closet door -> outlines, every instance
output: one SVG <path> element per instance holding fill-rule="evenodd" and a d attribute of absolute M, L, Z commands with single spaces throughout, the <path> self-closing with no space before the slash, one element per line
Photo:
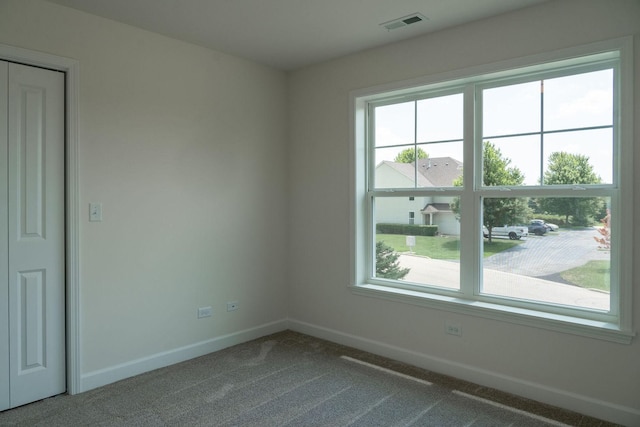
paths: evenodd
<path fill-rule="evenodd" d="M 9 389 L 10 407 L 14 407 L 66 391 L 65 358 L 64 191 L 64 73 L 10 63 L 8 69 L 7 160 L 7 177 L 8 259 Z"/>
<path fill-rule="evenodd" d="M 0 60 L 0 410 L 10 408 L 9 371 L 9 308 L 8 265 L 8 208 L 7 204 L 8 196 L 8 183 L 7 179 L 8 171 L 8 148 L 7 141 L 8 131 L 7 127 L 8 107 L 8 63 Z"/>

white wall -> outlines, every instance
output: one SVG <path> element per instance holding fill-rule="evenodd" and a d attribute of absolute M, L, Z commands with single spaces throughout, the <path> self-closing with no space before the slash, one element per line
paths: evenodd
<path fill-rule="evenodd" d="M 354 295 L 347 288 L 349 277 L 349 92 L 357 89 L 635 33 L 636 70 L 640 69 L 640 2 L 629 0 L 560 0 L 315 66 L 286 75 L 246 61 L 38 0 L 0 0 L 0 43 L 77 59 L 80 64 L 79 130 L 80 200 L 84 213 L 90 201 L 103 202 L 104 222 L 90 224 L 84 215 L 80 227 L 81 347 L 83 375 L 90 377 L 141 361 L 137 367 L 167 353 L 270 324 L 290 315 L 295 328 L 389 354 L 444 372 L 497 386 L 610 419 L 640 421 L 640 344 L 623 345 Z M 464 331 L 461 339 L 443 334 L 444 320 L 461 322 Z M 635 77 L 636 125 L 634 141 L 640 140 L 640 77 Z M 196 307 L 212 304 L 215 311 L 213 319 L 196 320 Z M 635 330 L 640 329 L 640 292 L 634 292 Z M 234 299 L 241 302 L 241 310 L 226 314 L 223 302 Z M 635 209 L 640 212 L 640 186 L 636 186 Z M 636 164 L 640 165 L 640 150 L 636 150 Z M 640 243 L 639 226 L 633 238 Z M 640 182 L 639 167 L 634 181 Z"/>
<path fill-rule="evenodd" d="M 458 314 L 353 294 L 349 289 L 349 184 L 349 149 L 350 145 L 349 94 L 353 90 L 624 36 L 635 34 L 635 142 L 640 138 L 640 1 L 563 0 L 545 3 L 537 6 L 303 69 L 291 74 L 289 82 L 289 109 L 291 120 L 290 162 L 292 166 L 290 180 L 291 239 L 289 252 L 290 278 L 290 316 L 296 329 L 396 356 L 435 370 L 477 381 L 594 415 L 630 424 L 640 424 L 640 340 L 636 337 L 629 346 L 620 344 Z M 444 335 L 444 320 L 460 322 L 463 329 L 462 338 Z M 634 300 L 634 329 L 640 331 L 640 291 L 636 285 Z M 640 185 L 636 185 L 635 210 L 640 213 Z M 634 240 L 640 244 L 640 227 L 635 228 Z M 636 168 L 635 183 L 640 182 L 640 168 Z M 635 161 L 640 166 L 640 150 L 636 150 Z M 636 271 L 634 282 L 639 283 L 640 273 Z"/>
<path fill-rule="evenodd" d="M 90 387 L 154 366 L 154 358 L 162 356 L 160 363 L 177 359 L 166 355 L 186 348 L 192 356 L 197 345 L 286 319 L 286 135 L 286 74 L 250 62 L 38 0 L 0 0 L 0 43 L 79 60 L 79 171 L 81 216 L 80 232 L 81 362 L 83 377 L 91 379 Z M 88 223 L 88 202 L 102 202 L 104 222 Z M 213 305 L 213 318 L 197 320 L 197 307 Z M 226 313 L 225 301 L 240 301 L 240 311 Z"/>

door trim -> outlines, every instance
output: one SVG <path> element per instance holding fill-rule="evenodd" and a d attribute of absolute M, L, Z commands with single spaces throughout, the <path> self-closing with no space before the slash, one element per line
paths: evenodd
<path fill-rule="evenodd" d="M 79 244 L 79 223 L 80 219 L 79 198 L 77 117 L 78 107 L 79 69 L 79 62 L 73 59 L 6 45 L 0 43 L 0 59 L 61 71 L 65 72 L 65 196 L 65 224 L 66 302 L 65 307 L 66 323 L 67 393 L 72 394 L 82 393 L 81 372 L 81 356 L 82 355 L 80 321 Z"/>

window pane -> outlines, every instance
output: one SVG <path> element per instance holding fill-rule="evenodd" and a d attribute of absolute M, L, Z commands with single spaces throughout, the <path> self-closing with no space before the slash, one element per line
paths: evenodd
<path fill-rule="evenodd" d="M 544 80 L 544 106 L 545 130 L 554 130 L 609 125 L 613 124 L 613 69 L 600 71 L 552 79 Z"/>
<path fill-rule="evenodd" d="M 540 131 L 540 81 L 526 83 L 483 90 L 483 134 L 485 138 L 498 135 L 509 135 Z"/>
<path fill-rule="evenodd" d="M 558 184 L 591 184 L 602 183 L 609 184 L 613 182 L 613 132 L 610 128 L 584 131 L 555 133 L 545 136 L 544 150 L 545 154 L 545 184 L 551 185 Z M 559 152 L 566 153 L 562 156 L 552 154 Z"/>
<path fill-rule="evenodd" d="M 491 237 L 484 239 L 482 246 L 484 252 L 482 294 L 575 307 L 608 311 L 610 307 L 610 239 L 607 216 L 611 198 L 547 198 L 530 199 L 523 207 L 528 219 L 523 226 L 496 226 L 491 228 Z M 510 198 L 484 199 L 483 223 L 487 224 L 503 206 L 517 206 L 516 199 Z M 505 249 L 495 247 L 509 241 L 512 246 Z M 492 254 L 486 257 L 488 250 Z"/>
<path fill-rule="evenodd" d="M 418 187 L 451 187 L 457 184 L 461 184 L 461 178 L 463 170 L 462 157 L 463 144 L 461 141 L 455 142 L 424 144 L 418 146 L 429 156 L 418 160 L 418 171 L 421 177 L 418 181 Z"/>
<path fill-rule="evenodd" d="M 417 138 L 418 142 L 444 141 L 447 140 L 462 140 L 463 136 L 463 94 L 455 94 L 446 96 L 421 100 L 417 102 Z"/>
<path fill-rule="evenodd" d="M 388 147 L 375 149 L 375 188 L 453 187 L 459 181 L 463 171 L 461 159 L 462 155 L 462 142 L 455 142 L 424 144 L 414 147 Z M 415 155 L 406 163 L 402 161 L 395 161 L 400 153 L 408 149 L 414 153 L 418 150 L 418 158 L 417 175 L 415 162 L 412 161 Z M 427 157 L 420 157 L 421 152 L 425 153 Z"/>
<path fill-rule="evenodd" d="M 528 136 L 500 138 L 488 142 L 492 146 L 484 145 L 483 185 L 487 186 L 540 185 L 541 148 L 539 135 Z M 517 178 L 523 176 L 522 180 Z M 519 175 L 515 170 L 519 171 Z"/>
<path fill-rule="evenodd" d="M 392 279 L 414 284 L 459 289 L 459 262 L 460 258 L 459 239 L 459 222 L 450 204 L 454 199 L 450 197 L 416 197 L 412 200 L 407 197 L 379 197 L 375 199 L 376 249 L 375 277 Z M 414 229 L 409 226 L 413 219 Z M 415 213 L 412 220 L 410 212 Z"/>
<path fill-rule="evenodd" d="M 375 188 L 416 188 L 416 172 L 414 163 L 401 163 L 393 161 L 397 155 L 407 147 L 399 148 L 396 147 L 392 148 L 380 148 L 375 150 Z M 423 187 L 429 186 L 425 177 L 418 173 L 418 186 Z"/>
<path fill-rule="evenodd" d="M 415 101 L 377 107 L 375 107 L 375 146 L 377 147 L 394 145 L 411 144 L 415 143 Z"/>

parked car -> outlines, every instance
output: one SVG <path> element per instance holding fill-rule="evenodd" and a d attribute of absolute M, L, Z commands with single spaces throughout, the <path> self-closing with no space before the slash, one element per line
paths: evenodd
<path fill-rule="evenodd" d="M 539 219 L 534 219 L 530 221 L 530 224 L 541 224 L 545 226 L 549 231 L 557 231 L 559 227 L 558 225 L 552 223 L 548 223 L 543 220 Z"/>
<path fill-rule="evenodd" d="M 492 228 L 491 233 L 492 237 L 507 237 L 512 240 L 518 240 L 522 238 L 528 236 L 528 230 L 527 226 L 512 226 L 506 225 L 501 227 L 497 226 Z M 489 231 L 487 227 L 483 225 L 483 233 L 484 237 L 489 237 Z"/>
<path fill-rule="evenodd" d="M 527 226 L 529 234 L 534 234 L 538 236 L 541 236 L 547 233 L 549 230 L 544 223 L 537 222 L 535 221 L 531 221 L 529 225 Z"/>

